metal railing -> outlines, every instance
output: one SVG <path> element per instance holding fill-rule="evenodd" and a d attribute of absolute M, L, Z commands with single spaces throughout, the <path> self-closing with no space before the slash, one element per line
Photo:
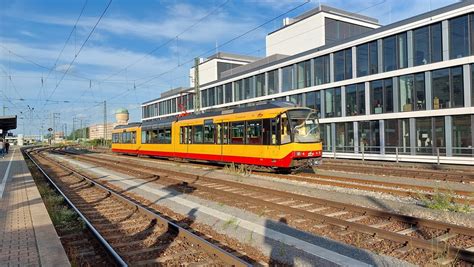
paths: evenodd
<path fill-rule="evenodd" d="M 448 156 L 451 157 L 470 158 L 470 157 L 474 158 L 474 147 L 450 147 L 452 148 L 444 147 L 413 147 L 405 146 L 401 147 L 397 146 L 367 146 L 363 145 L 357 146 L 329 145 L 323 145 L 323 153 L 327 155 L 331 155 L 331 157 L 336 158 L 339 153 L 352 153 L 360 156 L 362 160 L 365 160 L 367 155 L 395 155 L 395 159 L 398 163 L 400 157 L 409 155 L 414 156 L 435 156 L 439 165 L 440 162 L 440 157 L 444 157 Z"/>

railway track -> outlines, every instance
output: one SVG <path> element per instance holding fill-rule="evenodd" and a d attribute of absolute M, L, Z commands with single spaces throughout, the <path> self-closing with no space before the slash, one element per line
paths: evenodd
<path fill-rule="evenodd" d="M 255 172 L 258 174 L 282 179 L 321 185 L 339 187 L 351 189 L 357 189 L 365 191 L 379 192 L 404 197 L 411 197 L 417 199 L 424 197 L 429 199 L 439 192 L 447 193 L 453 196 L 453 200 L 458 203 L 474 205 L 473 192 L 465 190 L 457 190 L 448 188 L 401 183 L 382 181 L 370 180 L 353 177 L 342 177 L 335 175 L 329 175 L 309 173 L 285 174 L 284 175 L 270 172 Z M 125 159 L 124 156 L 120 156 L 115 154 L 107 154 L 107 157 L 119 157 Z M 217 169 L 220 167 L 208 165 L 204 167 L 212 169 Z M 101 158 L 103 154 L 91 154 L 91 156 Z M 203 164 L 195 163 L 191 163 L 192 165 L 203 166 Z M 130 160 L 137 161 L 137 159 L 128 157 L 126 158 Z M 69 153 L 78 154 L 68 150 Z M 151 161 L 144 159 L 139 159 L 142 160 Z"/>
<path fill-rule="evenodd" d="M 462 263 L 474 263 L 474 233 L 473 229 L 435 221 L 418 218 L 320 199 L 231 181 L 193 175 L 126 161 L 109 158 L 103 159 L 81 155 L 68 155 L 79 160 L 121 172 L 171 188 L 183 193 L 193 194 L 204 198 L 234 206 L 278 220 L 285 219 L 287 223 L 299 229 L 316 234 L 325 236 L 380 253 L 403 259 L 419 264 L 425 264 L 435 259 L 440 263 L 458 261 Z"/>
<path fill-rule="evenodd" d="M 474 183 L 474 175 L 473 171 L 436 170 L 434 170 L 419 168 L 415 169 L 411 168 L 394 166 L 393 164 L 361 164 L 360 161 L 356 163 L 341 161 L 333 162 L 327 159 L 322 165 L 317 168 L 323 170 L 340 171 L 352 173 L 357 173 L 377 175 L 386 175 L 400 177 L 415 178 L 429 180 L 436 180 L 457 182 L 466 183 Z"/>
<path fill-rule="evenodd" d="M 231 254 L 186 230 L 173 222 L 167 220 L 152 212 L 145 207 L 98 183 L 89 177 L 80 173 L 69 167 L 45 157 L 39 152 L 26 152 L 29 158 L 54 186 L 67 202 L 79 215 L 114 259 L 119 266 L 166 265 L 192 265 L 190 264 L 221 266 L 249 266 L 248 264 Z"/>

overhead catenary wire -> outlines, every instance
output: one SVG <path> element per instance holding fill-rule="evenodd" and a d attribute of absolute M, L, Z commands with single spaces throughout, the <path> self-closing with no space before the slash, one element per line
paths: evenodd
<path fill-rule="evenodd" d="M 46 83 L 53 69 L 55 69 L 57 64 L 63 53 L 72 35 L 76 30 L 77 25 L 88 3 L 88 0 L 85 0 L 79 15 L 76 20 L 73 27 L 70 32 L 62 48 L 53 65 L 49 71 L 44 81 Z"/>
<path fill-rule="evenodd" d="M 292 12 L 297 9 L 309 3 L 309 0 L 304 0 L 306 1 L 288 10 L 260 24 L 245 32 L 240 34 L 233 38 L 199 55 L 196 57 L 201 57 L 211 52 L 215 51 L 216 47 L 218 49 L 223 47 L 236 40 L 243 37 L 252 32 L 266 25 L 287 14 Z M 153 76 L 147 80 L 136 85 L 137 89 L 150 82 L 157 78 L 167 74 L 186 64 L 193 62 L 195 57 L 193 58 L 181 63 L 176 66 L 165 71 L 157 75 Z M 121 96 L 127 94 L 130 90 L 126 90 L 108 99 L 114 99 Z M 147 79 L 145 77 L 137 80 Z"/>
<path fill-rule="evenodd" d="M 82 44 L 72 60 L 69 64 L 66 70 L 63 74 L 61 78 L 47 99 L 50 100 L 60 85 L 65 76 L 66 75 L 77 58 L 94 32 L 97 26 L 100 22 L 109 8 L 113 0 L 109 0 L 108 4 L 107 5 L 91 30 L 88 35 L 84 42 Z"/>
<path fill-rule="evenodd" d="M 221 4 L 202 17 L 194 23 L 185 29 L 175 36 L 171 38 L 165 42 L 159 45 L 151 50 L 142 57 L 134 62 L 129 64 L 118 71 L 114 73 L 102 80 L 103 81 L 105 81 L 117 75 L 135 65 L 146 58 L 167 45 L 175 41 L 177 42 L 179 37 L 197 25 L 223 7 L 231 0 L 226 0 Z"/>

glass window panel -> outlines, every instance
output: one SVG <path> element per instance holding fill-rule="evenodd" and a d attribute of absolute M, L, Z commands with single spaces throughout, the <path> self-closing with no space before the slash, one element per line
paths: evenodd
<path fill-rule="evenodd" d="M 334 104 L 335 94 L 335 89 L 326 89 L 325 91 L 324 89 L 325 101 L 325 117 L 327 118 L 331 117 L 335 117 L 335 110 Z"/>
<path fill-rule="evenodd" d="M 402 33 L 397 35 L 398 62 L 398 67 L 399 69 L 404 68 L 406 68 L 408 64 L 407 47 L 407 35 L 406 33 Z"/>
<path fill-rule="evenodd" d="M 217 87 L 216 86 L 217 102 L 216 104 L 223 104 L 223 87 L 222 85 Z"/>
<path fill-rule="evenodd" d="M 291 95 L 289 96 L 290 102 L 291 102 L 297 105 L 298 106 L 302 106 L 302 94 L 297 94 L 295 95 Z"/>
<path fill-rule="evenodd" d="M 258 145 L 262 144 L 262 123 L 261 119 L 256 121 L 249 121 L 248 120 L 246 130 L 247 128 L 246 135 L 246 144 Z"/>
<path fill-rule="evenodd" d="M 321 106 L 321 91 L 314 91 L 316 92 L 312 92 L 306 93 L 306 106 L 310 108 L 314 109 L 317 111 L 318 117 L 320 116 Z"/>
<path fill-rule="evenodd" d="M 203 125 L 199 125 L 197 126 L 193 126 L 193 142 L 194 144 L 198 144 L 203 142 Z"/>
<path fill-rule="evenodd" d="M 265 94 L 265 74 L 260 74 L 256 76 L 255 75 L 256 83 L 256 95 L 257 97 L 264 96 Z"/>
<path fill-rule="evenodd" d="M 469 45 L 468 18 L 468 14 L 463 16 L 459 17 L 449 20 L 449 39 L 450 59 L 464 57 L 469 55 Z"/>
<path fill-rule="evenodd" d="M 464 92 L 463 75 L 463 71 L 462 67 L 456 67 L 450 69 L 451 73 L 451 79 L 452 85 L 451 83 L 452 93 L 452 100 L 453 100 L 450 107 L 463 107 L 464 105 Z"/>
<path fill-rule="evenodd" d="M 427 26 L 414 30 L 413 33 L 413 37 L 414 59 L 414 64 L 415 66 L 422 65 L 430 63 L 430 57 L 429 53 L 430 49 L 429 36 L 429 26 Z"/>
<path fill-rule="evenodd" d="M 344 79 L 351 79 L 352 77 L 352 49 L 349 48 L 349 49 L 344 50 L 345 54 L 345 72 Z"/>
<path fill-rule="evenodd" d="M 255 89 L 254 85 L 254 81 L 253 77 L 248 77 L 243 80 L 244 92 L 244 99 L 249 99 L 253 97 L 254 97 L 254 89 Z"/>
<path fill-rule="evenodd" d="M 419 73 L 414 75 L 415 79 L 415 96 L 414 98 L 415 102 L 413 103 L 415 106 L 416 110 L 425 110 L 426 108 L 426 102 L 425 89 L 426 91 L 425 84 L 425 74 L 423 73 Z"/>
<path fill-rule="evenodd" d="M 382 80 L 378 80 L 376 81 L 372 81 L 370 84 L 371 88 L 371 96 L 370 98 L 371 102 L 372 114 L 379 114 L 383 112 L 383 82 Z"/>
<path fill-rule="evenodd" d="M 268 71 L 268 95 L 273 94 L 278 92 L 278 79 L 279 81 L 278 74 L 278 70 Z"/>
<path fill-rule="evenodd" d="M 328 83 L 330 79 L 329 74 L 330 74 L 329 67 L 330 69 L 329 62 L 329 55 L 325 55 L 327 56 L 322 56 L 314 59 L 315 68 L 314 66 L 315 76 L 315 84 L 318 85 Z"/>
<path fill-rule="evenodd" d="M 364 83 L 360 83 L 356 85 L 357 87 L 357 111 L 358 115 L 363 115 L 366 113 L 365 106 L 365 85 Z"/>
<path fill-rule="evenodd" d="M 416 148 L 416 154 L 432 154 L 433 150 L 432 149 L 433 145 L 432 122 L 431 118 L 416 118 L 416 141 L 417 139 Z"/>
<path fill-rule="evenodd" d="M 356 50 L 357 60 L 356 58 L 357 70 L 357 77 L 360 77 L 365 76 L 369 74 L 369 44 L 365 44 L 357 46 Z"/>
<path fill-rule="evenodd" d="M 386 120 L 384 121 L 385 125 L 385 152 L 388 153 L 395 153 L 396 151 L 396 147 L 398 147 L 400 142 L 400 138 L 399 133 L 400 133 L 399 128 L 399 122 L 396 118 L 391 120 Z"/>
<path fill-rule="evenodd" d="M 414 76 L 412 75 L 406 75 L 404 76 L 400 76 L 399 79 L 399 97 L 400 111 L 406 112 L 407 111 L 412 111 L 414 110 L 413 101 L 412 96 L 413 98 L 414 84 Z"/>
<path fill-rule="evenodd" d="M 357 115 L 357 89 L 355 84 L 347 86 L 346 87 L 346 116 L 350 116 Z"/>
<path fill-rule="evenodd" d="M 208 105 L 210 106 L 214 106 L 215 104 L 215 92 L 216 88 L 215 87 L 213 88 L 208 89 Z"/>
<path fill-rule="evenodd" d="M 393 112 L 393 82 L 392 78 L 389 78 L 384 80 L 384 94 L 383 111 L 384 113 Z"/>
<path fill-rule="evenodd" d="M 473 142 L 473 135 L 474 115 L 462 115 L 458 116 L 452 116 L 452 139 L 453 155 L 456 156 L 464 156 L 462 155 L 472 156 L 474 155 Z"/>
<path fill-rule="evenodd" d="M 215 133 L 215 125 L 213 124 L 206 124 L 208 125 L 204 125 L 204 143 L 213 144 L 215 143 L 214 139 Z"/>
<path fill-rule="evenodd" d="M 431 34 L 430 39 L 431 37 L 431 62 L 437 62 L 442 61 L 442 36 L 441 23 L 437 23 L 430 26 Z"/>
<path fill-rule="evenodd" d="M 297 88 L 303 88 L 311 86 L 311 62 L 312 61 L 308 60 L 307 61 L 301 62 L 297 64 Z"/>
<path fill-rule="evenodd" d="M 228 83 L 224 85 L 225 87 L 225 103 L 229 103 L 232 102 L 232 83 Z"/>
<path fill-rule="evenodd" d="M 234 144 L 244 144 L 244 135 L 245 123 L 243 122 L 233 122 L 235 123 L 231 123 L 231 143 Z"/>
<path fill-rule="evenodd" d="M 282 90 L 283 92 L 292 90 L 293 88 L 294 90 L 293 83 L 294 73 L 294 69 L 293 65 L 292 65 L 282 68 Z"/>
<path fill-rule="evenodd" d="M 396 38 L 395 36 L 391 36 L 383 39 L 382 43 L 383 61 L 383 69 L 386 73 L 388 71 L 395 70 L 396 68 L 396 61 L 397 57 L 396 48 Z"/>
<path fill-rule="evenodd" d="M 336 142 L 335 144 L 337 153 L 338 152 L 345 152 L 346 142 L 345 136 L 346 137 L 345 123 L 336 123 Z"/>
<path fill-rule="evenodd" d="M 202 90 L 201 93 L 201 99 L 202 107 L 207 107 L 208 105 L 208 89 L 204 90 Z"/>
<path fill-rule="evenodd" d="M 369 43 L 369 68 L 370 74 L 374 74 L 378 73 L 378 48 L 377 41 L 372 41 L 374 42 Z"/>
<path fill-rule="evenodd" d="M 440 109 L 449 107 L 450 97 L 450 93 L 449 86 L 450 88 L 449 75 L 449 68 L 444 69 L 436 70 L 432 72 L 432 79 L 433 101 L 433 109 Z"/>
<path fill-rule="evenodd" d="M 439 148 L 440 152 L 440 154 L 444 155 L 446 150 L 445 147 L 446 147 L 445 140 L 445 118 L 443 117 L 435 117 L 434 120 L 434 131 L 435 135 L 434 142 L 434 146 L 435 148 Z M 438 153 L 435 150 L 434 153 Z"/>
<path fill-rule="evenodd" d="M 243 81 L 241 80 L 239 80 L 234 82 L 234 95 L 235 101 L 243 100 Z"/>
<path fill-rule="evenodd" d="M 334 55 L 334 79 L 335 81 L 339 81 L 344 80 L 345 70 L 345 54 L 343 49 L 342 51 L 335 52 Z"/>

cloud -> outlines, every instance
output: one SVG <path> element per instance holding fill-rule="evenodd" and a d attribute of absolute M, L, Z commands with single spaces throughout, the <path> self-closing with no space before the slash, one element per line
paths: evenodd
<path fill-rule="evenodd" d="M 37 37 L 37 35 L 31 32 L 26 30 L 23 30 L 19 32 L 20 34 L 28 37 L 35 38 Z"/>

